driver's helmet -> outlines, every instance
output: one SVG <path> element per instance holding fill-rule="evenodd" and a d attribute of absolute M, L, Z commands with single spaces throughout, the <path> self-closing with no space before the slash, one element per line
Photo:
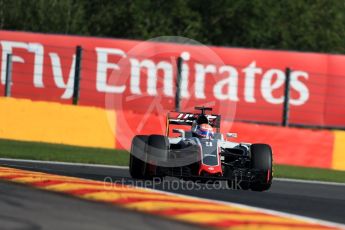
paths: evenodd
<path fill-rule="evenodd" d="M 208 124 L 200 124 L 199 126 L 198 124 L 196 128 L 193 132 L 193 133 L 196 137 L 203 138 L 213 138 L 214 136 L 214 134 L 212 126 Z"/>

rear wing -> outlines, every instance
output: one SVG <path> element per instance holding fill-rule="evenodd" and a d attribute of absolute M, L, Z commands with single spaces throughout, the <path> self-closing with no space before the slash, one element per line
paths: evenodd
<path fill-rule="evenodd" d="M 169 112 L 167 116 L 167 128 L 166 133 L 168 136 L 169 132 L 169 128 L 170 124 L 181 125 L 185 125 L 192 126 L 194 121 L 197 120 L 197 119 L 200 114 L 197 114 L 185 112 Z M 221 115 L 211 114 L 205 114 L 209 121 L 209 123 L 214 129 L 215 127 L 218 134 L 220 131 Z"/>

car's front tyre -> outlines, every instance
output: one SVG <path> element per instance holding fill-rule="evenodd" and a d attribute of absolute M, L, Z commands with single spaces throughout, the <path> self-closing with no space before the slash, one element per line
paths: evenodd
<path fill-rule="evenodd" d="M 260 179 L 260 180 L 255 182 L 250 185 L 251 190 L 256 191 L 263 191 L 267 190 L 271 187 L 272 181 L 272 150 L 270 146 L 266 144 L 253 144 L 250 146 L 251 156 L 251 163 L 252 169 L 256 171 L 262 175 Z"/>

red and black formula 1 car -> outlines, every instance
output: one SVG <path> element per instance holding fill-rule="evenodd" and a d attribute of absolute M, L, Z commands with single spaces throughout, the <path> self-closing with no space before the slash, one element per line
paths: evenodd
<path fill-rule="evenodd" d="M 131 147 L 129 169 L 132 177 L 138 179 L 150 179 L 154 177 L 159 177 L 170 176 L 193 180 L 206 181 L 227 180 L 230 185 L 235 181 L 240 185 L 242 189 L 250 189 L 256 191 L 264 191 L 270 188 L 272 181 L 272 150 L 270 146 L 266 144 L 259 144 L 239 143 L 226 140 L 220 132 L 221 115 L 206 114 L 206 110 L 211 112 L 212 108 L 200 107 L 194 109 L 202 111 L 198 113 L 170 112 L 167 117 L 167 128 L 166 135 L 138 135 L 133 138 Z M 236 133 L 227 133 L 225 137 L 232 138 L 238 137 Z M 184 126 L 189 129 L 180 129 Z M 172 126 L 180 127 L 174 129 Z"/>

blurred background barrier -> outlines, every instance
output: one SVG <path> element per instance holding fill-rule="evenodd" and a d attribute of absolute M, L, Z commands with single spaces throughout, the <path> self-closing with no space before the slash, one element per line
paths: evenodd
<path fill-rule="evenodd" d="M 333 147 L 333 158 L 332 165 L 333 169 L 341 170 L 345 170 L 345 132 L 343 131 L 333 131 L 333 132 L 335 136 L 335 141 Z"/>
<path fill-rule="evenodd" d="M 234 132 L 238 133 L 238 138 L 234 141 L 253 143 L 268 143 L 273 147 L 274 163 L 309 167 L 328 168 L 332 169 L 345 170 L 345 131 L 316 130 L 308 129 L 279 127 L 259 124 L 254 124 L 239 122 L 234 123 L 223 121 L 221 127 L 221 132 Z M 131 140 L 133 133 L 142 121 L 142 115 L 128 111 L 122 112 L 118 111 L 117 116 L 118 122 L 116 134 L 117 134 L 117 147 L 129 149 Z M 165 133 L 160 121 L 165 120 L 165 115 L 155 115 L 153 114 L 145 118 L 151 122 L 147 122 L 141 128 L 144 134 L 161 133 Z M 124 125 L 123 117 L 133 122 Z"/>
<path fill-rule="evenodd" d="M 0 106 L 1 110 L 0 117 L 0 138 L 6 139 L 43 142 L 91 147 L 116 148 L 115 141 L 116 136 L 114 136 L 115 124 L 111 127 L 107 117 L 113 117 L 112 121 L 116 121 L 114 111 L 108 111 L 94 107 L 90 107 L 66 105 L 50 102 L 34 102 L 30 100 L 24 99 L 0 98 Z"/>
<path fill-rule="evenodd" d="M 345 129 L 345 96 L 343 92 L 345 85 L 345 56 L 327 54 L 217 47 L 209 47 L 171 43 L 134 41 L 130 40 L 57 35 L 21 32 L 0 31 L 1 73 L 1 82 L 0 93 L 4 95 L 7 72 L 7 55 L 11 54 L 12 64 L 10 73 L 12 80 L 10 92 L 12 97 L 90 106 L 106 107 L 105 97 L 110 95 L 113 99 L 112 109 L 129 111 L 134 109 L 137 113 L 146 114 L 149 107 L 159 95 L 161 111 L 149 111 L 149 113 L 164 113 L 175 108 L 175 100 L 177 68 L 176 61 L 179 56 L 183 57 L 181 77 L 181 100 L 179 104 L 181 111 L 190 111 L 194 106 L 214 102 L 215 113 L 219 112 L 219 105 L 236 104 L 236 112 L 235 121 L 252 122 L 266 124 Z M 207 54 L 211 50 L 220 57 L 223 63 L 208 61 Z M 176 57 L 163 50 L 174 50 Z M 139 45 L 141 49 L 136 49 Z"/>
<path fill-rule="evenodd" d="M 0 108 L 6 108 L 1 110 L 0 117 L 1 122 L 0 131 L 0 138 L 18 140 L 33 141 L 105 148 L 129 149 L 133 132 L 142 120 L 142 114 L 129 111 L 121 112 L 115 112 L 93 107 L 65 105 L 51 102 L 35 102 L 23 99 L 0 98 Z M 273 148 L 274 160 L 275 164 L 282 164 L 311 167 L 328 168 L 332 169 L 345 170 L 345 131 L 314 130 L 295 128 L 288 128 L 237 122 L 231 124 L 223 122 L 222 128 L 238 133 L 238 141 L 260 143 L 270 143 Z M 164 133 L 164 128 L 159 121 L 165 119 L 165 114 L 156 115 L 151 113 L 147 118 L 150 122 L 144 124 L 143 130 L 145 134 Z M 131 123 L 125 123 L 120 116 L 125 116 Z"/>

